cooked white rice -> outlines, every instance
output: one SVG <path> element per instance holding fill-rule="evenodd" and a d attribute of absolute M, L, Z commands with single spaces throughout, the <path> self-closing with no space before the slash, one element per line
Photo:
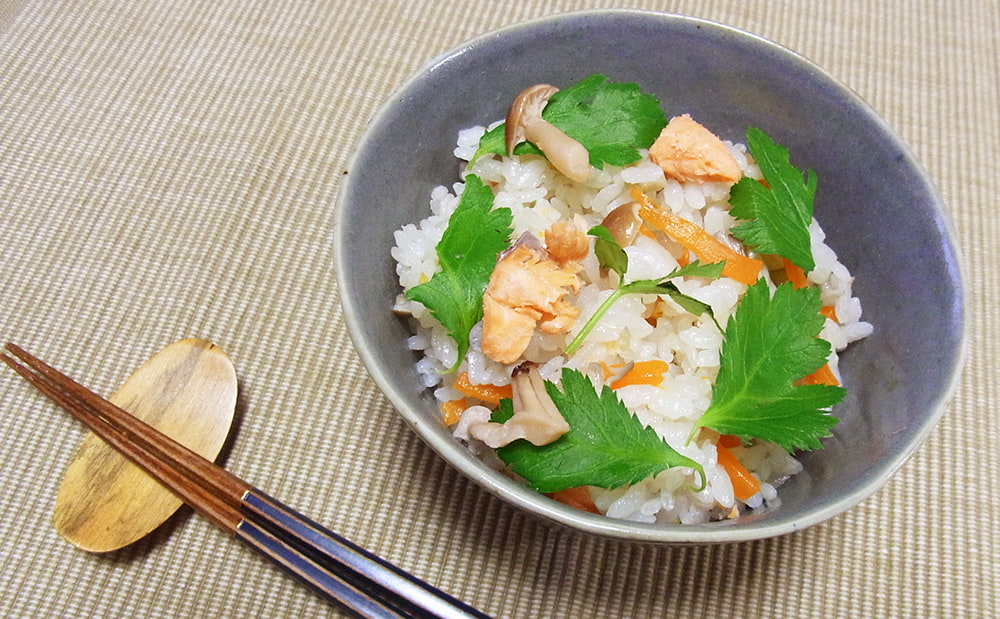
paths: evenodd
<path fill-rule="evenodd" d="M 661 386 L 633 385 L 615 391 L 641 422 L 650 426 L 677 451 L 703 465 L 709 483 L 698 493 L 696 474 L 687 467 L 672 468 L 632 486 L 611 490 L 590 488 L 596 505 L 606 516 L 644 522 L 698 523 L 730 515 L 734 509 L 760 509 L 777 505 L 776 485 L 801 470 L 801 465 L 780 446 L 760 441 L 733 450 L 742 464 L 762 482 L 760 492 L 743 503 L 736 500 L 730 478 L 717 463 L 714 444 L 686 444 L 692 426 L 710 404 L 712 384 L 718 371 L 722 336 L 713 323 L 680 311 L 657 320 L 655 328 L 644 317 L 654 296 L 627 295 L 614 304 L 569 361 L 560 355 L 564 348 L 612 288 L 591 252 L 580 275 L 585 284 L 574 301 L 581 311 L 577 325 L 567 334 L 545 335 L 537 331 L 523 358 L 541 364 L 543 377 L 556 381 L 563 366 L 593 373 L 594 361 L 612 365 L 654 358 L 668 362 L 670 369 Z M 465 170 L 486 128 L 478 127 L 460 132 L 455 152 L 462 175 L 473 173 L 495 188 L 495 206 L 511 208 L 515 238 L 528 231 L 541 238 L 544 230 L 559 219 L 582 217 L 588 230 L 618 206 L 632 201 L 629 189 L 634 185 L 676 214 L 703 226 L 708 232 L 723 239 L 734 222 L 729 213 L 729 186 L 721 183 L 680 183 L 669 178 L 644 154 L 640 161 L 623 169 L 610 166 L 597 170 L 586 184 L 569 183 L 541 157 L 482 157 Z M 861 321 L 861 305 L 851 294 L 852 277 L 828 245 L 817 221 L 810 227 L 815 268 L 808 278 L 820 288 L 823 305 L 834 306 L 839 323 L 828 319 L 820 335 L 831 343 L 830 367 L 838 377 L 838 351 L 871 333 L 871 326 Z M 393 253 L 401 286 L 406 290 L 432 277 L 440 269 L 435 251 L 464 186 L 458 183 L 432 191 L 429 217 L 396 231 Z M 412 315 L 414 334 L 408 341 L 409 348 L 422 354 L 416 370 L 441 403 L 463 397 L 451 385 L 455 374 L 446 374 L 457 356 L 455 342 L 423 306 L 400 296 L 396 310 Z M 726 277 L 710 281 L 693 278 L 677 283 L 682 292 L 710 304 L 720 325 L 733 313 L 746 287 Z M 661 244 L 641 235 L 628 249 L 628 280 L 661 278 L 678 265 L 673 255 Z M 509 385 L 512 367 L 488 359 L 478 347 L 482 325 L 473 328 L 471 349 L 459 367 L 476 384 Z M 748 177 L 761 179 L 761 174 L 742 144 L 725 143 Z M 457 434 L 488 462 L 499 463 L 486 447 L 463 433 L 461 423 Z"/>

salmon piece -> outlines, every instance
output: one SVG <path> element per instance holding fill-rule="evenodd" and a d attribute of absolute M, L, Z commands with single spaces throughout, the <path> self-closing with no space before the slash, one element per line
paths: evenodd
<path fill-rule="evenodd" d="M 545 244 L 548 251 L 558 264 L 563 265 L 572 262 L 580 262 L 586 257 L 590 250 L 590 242 L 585 230 L 574 220 L 561 220 L 554 223 L 545 233 Z"/>
<path fill-rule="evenodd" d="M 579 267 L 574 261 L 561 266 L 544 249 L 520 242 L 498 261 L 490 278 L 483 301 L 484 312 L 482 350 L 487 356 L 500 363 L 508 364 L 517 361 L 529 344 L 536 326 L 547 333 L 567 332 L 575 322 L 580 310 L 564 300 L 564 296 L 570 292 L 578 293 L 581 283 L 576 273 Z"/>
<path fill-rule="evenodd" d="M 672 118 L 649 150 L 650 159 L 663 169 L 666 176 L 682 182 L 692 182 L 702 184 L 708 182 L 719 182 L 736 183 L 743 175 L 740 166 L 719 138 L 688 115 L 683 115 Z"/>
<path fill-rule="evenodd" d="M 538 325 L 540 331 L 547 334 L 565 333 L 569 331 L 573 326 L 579 314 L 579 308 L 576 307 L 564 300 L 560 299 L 553 304 L 553 311 L 551 316 L 544 314 Z"/>
<path fill-rule="evenodd" d="M 580 263 L 590 253 L 590 241 L 582 222 L 575 219 L 556 221 L 545 233 L 545 245 L 549 254 L 564 271 L 571 270 L 574 274 L 581 269 Z M 543 317 L 539 325 L 541 331 L 548 334 L 566 332 L 571 329 L 579 313 L 578 309 L 570 305 L 563 298 L 554 303 L 554 310 L 551 317 Z M 579 285 L 578 281 L 572 291 L 577 292 Z"/>
<path fill-rule="evenodd" d="M 483 299 L 484 322 L 482 346 L 484 354 L 501 363 L 512 363 L 517 360 L 529 344 L 538 321 L 541 317 L 541 313 L 530 308 L 515 308 L 500 302 L 487 291 Z"/>
<path fill-rule="evenodd" d="M 591 513 L 601 515 L 593 500 L 591 493 L 587 486 L 578 486 L 551 493 L 547 493 L 546 496 L 574 508 Z"/>

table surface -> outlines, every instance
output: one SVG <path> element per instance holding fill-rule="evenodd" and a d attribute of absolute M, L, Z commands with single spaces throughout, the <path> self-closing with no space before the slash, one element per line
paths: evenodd
<path fill-rule="evenodd" d="M 210 338 L 232 356 L 241 379 L 238 427 L 224 457 L 228 468 L 386 558 L 494 615 L 503 617 L 584 616 L 1000 616 L 1000 421 L 997 248 L 1000 244 L 1000 5 L 994 0 L 690 1 L 617 3 L 720 21 L 776 41 L 810 58 L 871 103 L 908 143 L 941 191 L 961 243 L 968 279 L 971 340 L 967 366 L 949 410 L 927 441 L 881 491 L 839 517 L 795 534 L 754 543 L 705 547 L 672 547 L 630 544 L 579 535 L 516 512 L 447 467 L 399 420 L 363 369 L 345 331 L 332 264 L 331 232 L 338 182 L 353 144 L 380 104 L 427 60 L 480 33 L 538 16 L 608 5 L 574 0 L 261 1 L 0 0 L 0 338 L 20 343 L 102 393 L 110 393 L 149 356 L 172 341 L 188 337 Z M 5 370 L 0 385 L 0 616 L 233 617 L 337 616 L 338 612 L 185 509 L 146 539 L 109 555 L 92 555 L 65 544 L 50 523 L 60 478 L 85 432 Z"/>

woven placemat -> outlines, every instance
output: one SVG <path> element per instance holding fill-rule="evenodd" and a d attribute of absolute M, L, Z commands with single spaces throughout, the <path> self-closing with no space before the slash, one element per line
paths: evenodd
<path fill-rule="evenodd" d="M 735 3 L 723 0 L 615 3 L 704 17 L 748 30 L 801 52 L 865 97 L 907 141 L 938 184 L 959 235 L 967 267 L 972 340 L 969 361 L 953 403 L 927 442 L 882 491 L 841 516 L 799 533 L 756 543 L 693 548 L 629 544 L 582 536 L 519 514 L 445 466 L 400 421 L 364 371 L 345 333 L 332 266 L 331 230 L 338 180 L 354 142 L 379 105 L 428 59 L 490 29 L 538 16 L 605 5 L 592 1 L 476 0 L 200 2 L 36 1 L 0 0 L 0 339 L 17 341 L 98 391 L 109 394 L 153 352 L 183 337 L 204 337 L 218 343 L 237 364 L 241 389 L 236 433 L 225 454 L 226 467 L 392 561 L 498 617 L 783 616 L 1000 616 L 1000 476 L 995 446 L 1000 444 L 998 342 L 1000 195 L 1000 6 L 993 0 L 915 0 Z M 334 609 L 186 510 L 134 546 L 103 557 L 75 550 L 58 537 L 50 523 L 55 491 L 84 431 L 25 386 L 12 372 L 0 372 L 0 615 L 20 617 L 239 617 L 338 616 Z"/>

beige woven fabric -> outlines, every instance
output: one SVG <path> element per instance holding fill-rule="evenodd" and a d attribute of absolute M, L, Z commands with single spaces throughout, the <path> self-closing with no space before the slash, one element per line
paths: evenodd
<path fill-rule="evenodd" d="M 225 457 L 228 468 L 385 557 L 498 617 L 1000 616 L 1000 416 L 1000 280 L 996 250 L 1000 245 L 1000 7 L 995 0 L 871 0 L 752 2 L 721 0 L 615 3 L 700 16 L 752 31 L 803 53 L 860 93 L 895 127 L 937 181 L 959 234 L 969 274 L 972 349 L 956 398 L 930 439 L 881 492 L 843 515 L 800 533 L 757 543 L 698 548 L 632 545 L 577 535 L 515 512 L 442 464 L 402 423 L 366 375 L 345 333 L 332 266 L 331 230 L 338 180 L 352 145 L 379 104 L 426 60 L 481 32 L 533 17 L 608 4 L 579 0 L 242 1 L 0 0 L 0 339 L 17 341 L 102 393 L 111 393 L 146 357 L 178 338 L 198 336 L 216 341 L 236 362 L 241 384 L 238 428 Z M 1 371 L 0 396 L 0 615 L 20 617 L 284 617 L 338 615 L 309 592 L 186 510 L 133 547 L 102 557 L 67 546 L 49 524 L 56 489 L 83 433 L 8 371 Z"/>

